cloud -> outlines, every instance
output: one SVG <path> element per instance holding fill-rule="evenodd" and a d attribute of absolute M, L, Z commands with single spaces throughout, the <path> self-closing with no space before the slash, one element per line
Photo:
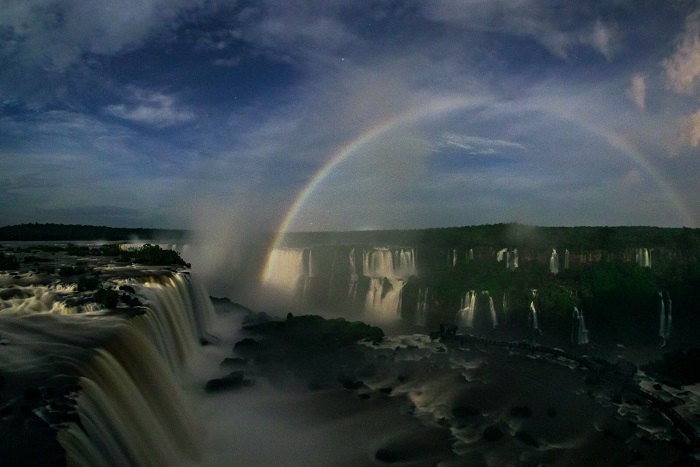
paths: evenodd
<path fill-rule="evenodd" d="M 594 24 L 590 42 L 593 47 L 610 61 L 612 57 L 614 45 L 613 38 L 614 34 L 612 28 L 608 25 L 604 25 L 600 19 L 597 19 Z"/>
<path fill-rule="evenodd" d="M 523 152 L 527 149 L 521 144 L 503 140 L 492 139 L 474 136 L 453 134 L 448 133 L 443 135 L 443 141 L 438 145 L 438 149 L 448 146 L 452 146 L 460 148 L 474 155 L 480 155 L 501 154 L 505 152 L 512 153 L 513 151 L 518 152 Z"/>
<path fill-rule="evenodd" d="M 646 81 L 646 77 L 641 74 L 635 74 L 631 80 L 631 85 L 627 92 L 627 94 L 630 99 L 639 110 L 645 110 L 646 106 L 646 94 L 647 90 Z"/>
<path fill-rule="evenodd" d="M 678 134 L 678 139 L 682 144 L 686 144 L 693 148 L 700 146 L 700 110 L 690 115 L 682 118 L 680 124 L 680 128 Z"/>
<path fill-rule="evenodd" d="M 78 0 L 48 1 L 44 0 L 25 0 L 11 2 L 10 6 L 4 6 L 0 21 L 0 26 L 9 37 L 4 38 L 0 50 L 14 49 L 23 51 L 28 59 L 43 67 L 61 70 L 81 60 L 84 54 L 111 54 L 136 46 L 156 31 L 172 25 L 185 12 L 202 5 L 204 0 L 122 0 L 118 2 L 86 2 Z"/>
<path fill-rule="evenodd" d="M 477 31 L 486 31 L 519 36 L 530 36 L 553 54 L 562 58 L 568 58 L 570 48 L 579 45 L 588 45 L 610 60 L 616 47 L 616 34 L 613 26 L 592 15 L 589 9 L 576 2 L 565 2 L 549 0 L 521 0 L 517 1 L 505 0 L 436 0 L 425 5 L 425 15 L 433 20 Z"/>
<path fill-rule="evenodd" d="M 686 21 L 685 29 L 676 50 L 672 56 L 662 62 L 665 72 L 667 81 L 671 89 L 676 92 L 683 94 L 693 94 L 697 89 L 700 76 L 700 10 L 689 16 Z"/>
<path fill-rule="evenodd" d="M 179 125 L 193 121 L 197 118 L 195 113 L 187 109 L 180 108 L 173 97 L 159 92 L 151 92 L 139 89 L 132 89 L 132 103 L 128 104 L 115 104 L 104 107 L 105 112 L 118 118 L 138 123 L 154 126 L 160 128 Z"/>
<path fill-rule="evenodd" d="M 214 59 L 213 64 L 217 66 L 228 67 L 234 67 L 238 66 L 241 62 L 241 58 L 239 57 L 235 57 L 233 58 L 229 58 L 223 59 L 225 58 Z"/>

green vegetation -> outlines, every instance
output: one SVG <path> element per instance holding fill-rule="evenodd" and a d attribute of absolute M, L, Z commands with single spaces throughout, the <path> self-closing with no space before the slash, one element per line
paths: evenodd
<path fill-rule="evenodd" d="M 275 380 L 279 379 L 291 369 L 292 373 L 311 387 L 320 388 L 339 383 L 346 385 L 347 375 L 353 374 L 366 363 L 364 355 L 356 343 L 361 340 L 380 341 L 384 336 L 382 329 L 359 322 L 351 322 L 342 318 L 328 319 L 313 315 L 299 316 L 295 317 L 289 313 L 285 321 L 269 321 L 250 326 L 244 326 L 246 330 L 256 335 L 255 339 L 247 338 L 237 344 L 233 350 L 246 357 L 252 357 Z"/>
<path fill-rule="evenodd" d="M 119 300 L 119 296 L 117 291 L 110 289 L 98 288 L 93 297 L 96 302 L 100 304 L 104 307 L 110 309 L 116 308 Z"/>
<path fill-rule="evenodd" d="M 189 268 L 191 265 L 183 260 L 176 251 L 170 250 L 165 250 L 156 245 L 147 244 L 135 250 L 127 250 L 121 253 L 121 257 L 128 257 L 135 263 L 153 266 L 162 265 L 175 265 L 184 266 Z"/>
<path fill-rule="evenodd" d="M 120 241 L 136 238 L 147 240 L 153 240 L 159 238 L 167 238 L 173 240 L 179 240 L 185 237 L 185 232 L 181 230 L 134 228 L 117 228 L 102 226 L 80 225 L 48 224 L 30 223 L 0 227 L 0 241 L 87 241 L 91 240 Z"/>

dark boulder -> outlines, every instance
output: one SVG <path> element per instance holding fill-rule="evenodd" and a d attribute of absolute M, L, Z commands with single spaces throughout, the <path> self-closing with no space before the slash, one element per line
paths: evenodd
<path fill-rule="evenodd" d="M 248 360 L 243 358 L 234 357 L 232 358 L 226 358 L 220 363 L 220 367 L 227 368 L 239 368 L 245 366 L 248 362 Z"/>
<path fill-rule="evenodd" d="M 504 435 L 502 431 L 499 427 L 495 426 L 487 426 L 484 430 L 482 435 L 485 441 L 492 442 L 496 441 L 502 438 Z"/>
<path fill-rule="evenodd" d="M 379 448 L 375 454 L 375 458 L 381 462 L 390 463 L 394 463 L 398 461 L 398 457 L 396 453 L 388 449 L 384 448 Z"/>
<path fill-rule="evenodd" d="M 243 371 L 235 371 L 221 378 L 209 380 L 205 386 L 205 391 L 210 393 L 240 388 L 246 384 Z"/>

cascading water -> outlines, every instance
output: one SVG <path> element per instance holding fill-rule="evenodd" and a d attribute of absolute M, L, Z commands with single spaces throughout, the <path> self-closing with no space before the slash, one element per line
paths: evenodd
<path fill-rule="evenodd" d="M 636 248 L 635 259 L 638 265 L 642 267 L 651 268 L 651 253 L 649 249 L 645 248 Z"/>
<path fill-rule="evenodd" d="M 532 300 L 530 306 L 530 313 L 529 317 L 531 328 L 536 331 L 541 332 L 539 327 L 538 318 L 538 313 L 535 305 L 535 301 L 537 296 L 537 289 L 531 289 L 532 296 Z"/>
<path fill-rule="evenodd" d="M 376 312 L 383 316 L 393 317 L 398 315 L 401 305 L 401 292 L 406 280 L 411 276 L 416 275 L 415 254 L 414 249 L 403 249 L 391 250 L 387 248 L 377 248 L 363 252 L 363 275 L 370 278 L 369 288 L 365 302 L 365 311 Z"/>
<path fill-rule="evenodd" d="M 477 300 L 476 292 L 472 290 L 468 290 L 464 295 L 461 300 L 460 309 L 458 315 L 458 324 L 471 328 L 473 325 L 474 316 Z"/>
<path fill-rule="evenodd" d="M 663 292 L 659 292 L 659 303 L 658 307 L 659 311 L 659 336 L 662 340 L 661 346 L 665 346 L 671 333 L 672 321 L 672 302 L 669 294 L 667 294 L 665 298 Z"/>
<path fill-rule="evenodd" d="M 582 311 L 578 310 L 578 308 L 574 306 L 572 317 L 572 333 L 571 340 L 572 344 L 577 345 L 583 345 L 589 343 L 588 331 L 585 325 L 584 317 Z"/>
<path fill-rule="evenodd" d="M 142 465 L 146 466 L 179 465 L 195 461 L 201 453 L 192 419 L 181 397 L 175 378 L 185 367 L 192 357 L 197 341 L 210 336 L 208 326 L 213 320 L 214 311 L 202 284 L 184 272 L 170 276 L 161 276 L 130 285 L 146 305 L 145 313 L 121 321 L 117 332 L 104 348 L 97 349 L 91 361 L 81 366 L 79 381 L 81 391 L 76 400 L 76 408 L 81 424 L 71 424 L 59 432 L 58 439 L 66 451 L 69 465 Z"/>
<path fill-rule="evenodd" d="M 27 285 L 21 279 L 4 287 L 4 299 L 0 306 L 0 334 L 4 348 L 0 360 L 0 373 L 5 377 L 12 375 L 13 383 L 2 385 L 5 409 L 19 403 L 28 391 L 42 392 L 21 417 L 38 417 L 54 430 L 41 436 L 56 436 L 44 444 L 53 442 L 45 459 L 56 457 L 54 450 L 63 448 L 67 465 L 136 465 L 151 466 L 196 464 L 202 451 L 197 428 L 181 394 L 180 381 L 195 353 L 197 343 L 214 339 L 209 332 L 214 319 L 214 311 L 208 295 L 202 284 L 188 272 L 172 272 L 166 269 L 144 268 L 143 276 L 134 268 L 109 265 L 101 269 L 102 287 L 119 295 L 119 303 L 110 309 L 105 309 L 94 301 L 96 292 L 80 291 L 75 286 Z M 1 463 L 18 464 L 20 457 L 6 457 Z M 3 430 L 15 423 L 3 417 Z M 26 452 L 20 449 L 18 456 L 26 456 Z M 17 436 L 27 436 L 27 430 Z"/>
<path fill-rule="evenodd" d="M 426 326 L 428 322 L 428 316 L 430 309 L 430 299 L 429 288 L 425 287 L 426 288 L 419 288 L 417 301 L 416 308 L 416 324 L 422 326 Z"/>
<path fill-rule="evenodd" d="M 564 262 L 564 268 L 565 270 L 569 269 L 570 265 L 570 253 L 568 249 L 565 249 Z"/>
<path fill-rule="evenodd" d="M 495 329 L 498 325 L 498 321 L 496 311 L 493 300 L 488 291 L 485 292 L 488 297 L 489 301 L 489 308 L 492 326 Z"/>
<path fill-rule="evenodd" d="M 287 297 L 296 297 L 300 290 L 307 276 L 307 269 L 304 261 L 305 255 L 305 250 L 300 248 L 280 248 L 272 251 L 269 263 L 275 266 L 270 269 L 270 274 L 267 280 L 267 285 L 276 291 L 281 293 Z"/>
<path fill-rule="evenodd" d="M 164 364 L 158 353 L 138 327 L 126 323 L 106 349 L 98 349 L 94 358 L 83 368 L 79 383 L 81 390 L 76 400 L 76 409 L 80 419 L 80 425 L 71 424 L 58 433 L 58 441 L 66 451 L 68 465 L 139 465 L 148 466 L 177 465 L 195 461 L 201 455 L 201 450 L 191 416 L 186 408 L 172 374 Z"/>
<path fill-rule="evenodd" d="M 349 254 L 348 257 L 350 272 L 350 276 L 347 295 L 348 299 L 352 301 L 356 299 L 359 278 L 357 270 L 355 255 L 355 249 L 352 249 Z"/>
<path fill-rule="evenodd" d="M 559 272 L 559 262 L 558 255 L 556 249 L 552 249 L 552 252 L 550 258 L 550 272 L 553 274 L 558 274 Z"/>

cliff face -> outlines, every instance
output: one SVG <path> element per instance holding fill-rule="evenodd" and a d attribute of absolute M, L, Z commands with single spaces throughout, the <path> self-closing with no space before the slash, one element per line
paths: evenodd
<path fill-rule="evenodd" d="M 436 230 L 393 237 L 385 232 L 369 232 L 344 239 L 341 233 L 327 234 L 323 239 L 331 243 L 304 243 L 304 234 L 298 234 L 285 255 L 299 258 L 299 263 L 284 271 L 284 281 L 298 306 L 307 309 L 333 310 L 340 314 L 352 314 L 363 319 L 395 319 L 407 324 L 433 328 L 442 323 L 467 323 L 476 330 L 492 333 L 494 325 L 530 332 L 536 320 L 540 331 L 563 340 L 570 339 L 574 309 L 586 317 L 586 324 L 597 338 L 634 342 L 655 342 L 658 338 L 660 291 L 672 303 L 677 335 L 692 329 L 700 329 L 699 311 L 700 269 L 695 239 L 697 232 L 686 229 L 594 228 L 544 229 L 518 237 L 492 226 L 474 228 Z M 381 267 L 368 267 L 367 257 L 384 258 Z M 407 257 L 411 258 L 410 268 L 400 262 Z M 374 243 L 351 243 L 350 240 L 366 240 Z M 490 235 L 483 235 L 485 227 Z"/>

